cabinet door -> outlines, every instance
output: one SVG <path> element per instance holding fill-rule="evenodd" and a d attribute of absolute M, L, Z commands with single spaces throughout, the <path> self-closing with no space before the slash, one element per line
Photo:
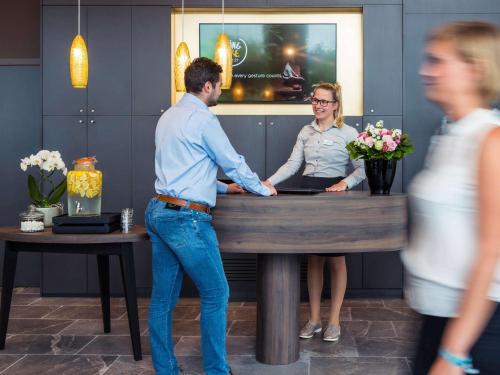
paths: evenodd
<path fill-rule="evenodd" d="M 87 89 L 74 89 L 71 85 L 69 66 L 70 49 L 72 41 L 77 33 L 77 6 L 42 6 L 42 55 L 43 115 L 77 115 L 86 113 Z M 81 33 L 87 42 L 86 7 L 81 7 Z"/>
<path fill-rule="evenodd" d="M 155 194 L 154 184 L 155 180 L 154 158 L 155 148 L 155 143 L 154 139 L 156 126 L 159 118 L 158 116 L 132 116 L 132 196 L 133 201 L 132 205 L 135 213 L 135 221 L 139 224 L 144 224 L 144 212 L 149 201 Z M 151 246 L 149 241 L 134 244 L 135 263 L 136 275 L 137 288 L 151 288 Z"/>
<path fill-rule="evenodd" d="M 80 254 L 58 254 L 44 253 L 42 256 L 42 277 L 41 290 L 44 295 L 56 294 L 81 293 L 79 294 L 87 293 L 87 264 L 86 255 Z M 43 148 L 51 150 L 58 150 L 70 170 L 71 168 L 71 161 L 83 156 L 87 155 L 87 128 L 85 116 L 44 116 L 43 121 Z M 66 197 L 64 197 L 63 202 L 66 208 L 67 204 Z"/>
<path fill-rule="evenodd" d="M 170 34 L 170 7 L 162 6 L 133 6 L 132 12 L 132 115 L 159 115 L 170 106 L 171 81 Z"/>
<path fill-rule="evenodd" d="M 264 124 L 265 120 L 265 116 L 219 116 L 220 123 L 231 143 L 237 152 L 245 157 L 245 159 L 252 171 L 258 174 L 259 178 L 263 179 L 265 175 L 265 128 Z M 224 179 L 229 178 L 219 169 L 219 178 Z"/>
<path fill-rule="evenodd" d="M 120 212 L 122 208 L 130 207 L 131 203 L 131 120 L 130 116 L 89 116 L 88 135 L 88 154 L 96 157 L 98 161 L 97 168 L 102 171 L 103 175 L 102 212 Z"/>
<path fill-rule="evenodd" d="M 98 161 L 97 168 L 102 171 L 103 177 L 102 208 L 102 212 L 121 212 L 121 208 L 131 207 L 131 118 L 127 116 L 89 116 L 88 135 L 88 154 L 96 157 Z M 110 289 L 113 294 L 122 293 L 122 283 L 118 257 L 110 257 Z M 99 289 L 96 256 L 88 255 L 88 293 L 98 293 Z M 134 213 L 134 219 L 138 213 Z"/>
<path fill-rule="evenodd" d="M 278 170 L 288 159 L 296 142 L 298 134 L 303 126 L 311 122 L 313 118 L 312 116 L 266 116 L 266 173 L 265 177 L 268 178 Z M 288 187 L 295 187 L 300 186 L 302 173 L 304 164 L 297 173 L 293 176 L 278 185 Z"/>
<path fill-rule="evenodd" d="M 127 6 L 89 6 L 88 11 L 88 41 L 89 63 L 88 108 L 88 115 L 131 115 L 131 8 Z"/>
<path fill-rule="evenodd" d="M 369 5 L 363 7 L 364 31 L 364 115 L 402 115 L 402 7 L 398 5 Z"/>

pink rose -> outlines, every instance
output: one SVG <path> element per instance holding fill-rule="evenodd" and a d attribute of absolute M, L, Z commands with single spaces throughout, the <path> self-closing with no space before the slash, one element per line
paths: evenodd
<path fill-rule="evenodd" d="M 364 139 L 364 143 L 368 146 L 371 147 L 373 147 L 374 143 L 374 139 L 371 137 L 367 137 Z"/>

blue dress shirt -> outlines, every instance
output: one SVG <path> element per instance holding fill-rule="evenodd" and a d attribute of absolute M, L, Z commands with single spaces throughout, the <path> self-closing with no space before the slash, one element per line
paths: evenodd
<path fill-rule="evenodd" d="M 180 101 L 164 113 L 159 120 L 156 128 L 155 141 L 156 148 L 155 155 L 155 166 L 156 176 L 155 189 L 157 193 L 204 204 L 211 207 L 215 206 L 217 192 L 222 193 L 227 192 L 227 185 L 216 180 L 218 166 L 222 168 L 226 175 L 247 190 L 256 194 L 267 196 L 271 195 L 271 191 L 262 183 L 257 175 L 253 173 L 246 163 L 244 158 L 235 151 L 215 115 L 209 111 L 207 105 L 194 95 L 186 93 Z"/>

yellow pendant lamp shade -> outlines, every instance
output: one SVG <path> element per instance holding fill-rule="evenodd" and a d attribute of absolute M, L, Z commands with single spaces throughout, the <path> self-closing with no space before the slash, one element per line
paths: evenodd
<path fill-rule="evenodd" d="M 175 53 L 175 63 L 174 67 L 175 83 L 176 91 L 180 92 L 184 92 L 186 91 L 184 78 L 185 70 L 191 64 L 189 50 L 187 45 L 183 40 L 178 46 Z"/>
<path fill-rule="evenodd" d="M 71 46 L 70 55 L 70 67 L 71 83 L 74 88 L 86 88 L 88 81 L 88 57 L 86 45 L 84 39 L 79 33 L 74 39 Z"/>
<path fill-rule="evenodd" d="M 230 89 L 232 80 L 232 51 L 229 38 L 226 33 L 222 32 L 219 36 L 216 43 L 215 48 L 214 61 L 222 67 L 223 71 L 221 75 L 222 78 L 221 89 Z"/>

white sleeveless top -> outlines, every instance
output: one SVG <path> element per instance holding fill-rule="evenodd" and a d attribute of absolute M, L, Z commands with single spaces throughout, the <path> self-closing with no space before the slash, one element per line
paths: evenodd
<path fill-rule="evenodd" d="M 478 193 L 478 170 L 481 145 L 488 133 L 495 127 L 500 125 L 500 116 L 498 111 L 482 109 L 477 109 L 457 122 L 449 125 L 447 134 L 432 137 L 424 169 L 414 178 L 409 188 L 411 216 L 411 236 L 408 246 L 402 253 L 402 259 L 407 271 L 406 293 L 410 306 L 424 314 L 443 316 L 453 316 L 463 291 L 466 287 L 470 271 L 478 250 L 478 209 L 477 205 Z M 489 295 L 490 299 L 500 302 L 500 264 L 498 264 Z M 456 296 L 455 304 L 437 300 L 431 296 L 443 296 Z"/>

